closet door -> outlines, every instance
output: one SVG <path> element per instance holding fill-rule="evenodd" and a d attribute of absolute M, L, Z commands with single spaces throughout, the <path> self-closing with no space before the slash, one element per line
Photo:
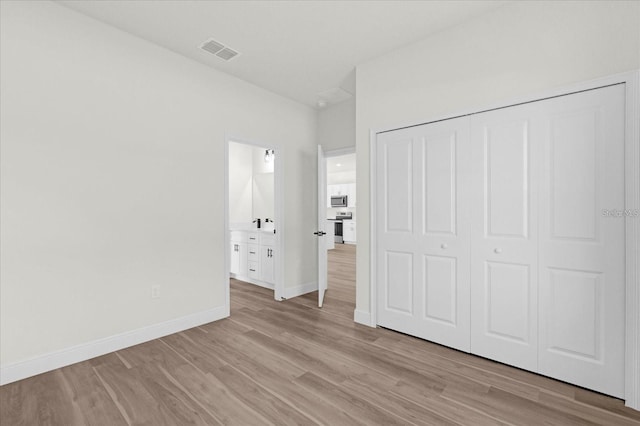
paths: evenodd
<path fill-rule="evenodd" d="M 528 104 L 475 115 L 471 118 L 470 129 L 472 168 L 471 190 L 472 194 L 471 245 L 471 352 L 492 359 L 533 371 L 537 370 L 537 327 L 538 319 L 537 274 L 537 180 L 538 154 L 537 131 L 540 121 L 537 105 Z"/>
<path fill-rule="evenodd" d="M 377 315 L 379 325 L 469 352 L 469 268 L 468 143 L 468 118 L 461 118 L 380 134 L 377 140 L 377 158 L 376 219 L 378 300 Z"/>
<path fill-rule="evenodd" d="M 539 225 L 540 239 L 540 334 L 539 373 L 618 397 L 624 397 L 624 280 L 624 120 L 624 84 L 544 101 L 547 113 L 541 180 Z"/>

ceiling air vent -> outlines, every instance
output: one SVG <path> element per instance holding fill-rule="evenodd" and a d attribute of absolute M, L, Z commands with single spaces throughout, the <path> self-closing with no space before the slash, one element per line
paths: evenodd
<path fill-rule="evenodd" d="M 225 48 L 216 53 L 216 57 L 217 56 L 227 61 L 233 58 L 238 55 L 238 52 L 228 48 Z"/>
<path fill-rule="evenodd" d="M 201 49 L 206 51 L 226 61 L 228 61 L 240 54 L 238 52 L 212 39 L 209 39 L 200 46 Z"/>

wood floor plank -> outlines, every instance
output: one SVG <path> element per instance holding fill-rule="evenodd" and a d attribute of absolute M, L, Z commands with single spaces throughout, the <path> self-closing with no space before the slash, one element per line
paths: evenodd
<path fill-rule="evenodd" d="M 68 386 L 69 392 L 68 396 L 82 414 L 83 418 L 83 424 L 99 426 L 107 424 L 115 426 L 127 425 L 126 419 L 122 415 L 106 390 L 103 386 L 92 367 L 89 363 L 78 363 L 62 368 L 60 371 L 64 379 Z"/>
<path fill-rule="evenodd" d="M 569 413 L 559 411 L 555 409 L 529 400 L 499 389 L 491 388 L 486 392 L 474 392 L 456 387 L 447 387 L 442 393 L 443 398 L 462 403 L 474 408 L 495 418 L 517 425 L 532 425 L 548 424 L 574 426 L 589 426 L 598 424 L 592 421 L 580 418 Z"/>
<path fill-rule="evenodd" d="M 101 364 L 93 367 L 96 373 L 111 397 L 129 424 L 134 425 L 142 425 L 147 424 L 168 425 L 166 417 L 157 409 L 159 404 L 147 390 L 140 379 L 140 375 L 125 367 L 119 359 L 114 354 L 109 362 L 103 362 L 107 360 L 105 357 Z"/>
<path fill-rule="evenodd" d="M 480 426 L 529 425 L 601 425 L 640 426 L 640 412 L 625 407 L 622 401 L 509 366 L 385 329 L 365 327 L 352 321 L 355 304 L 355 246 L 337 244 L 329 253 L 329 286 L 322 309 L 317 307 L 317 291 L 282 302 L 273 301 L 273 291 L 235 280 L 231 282 L 231 317 L 24 380 L 0 387 L 0 425 L 181 425 L 185 424 L 246 426 L 294 424 L 359 425 L 476 425 Z"/>
<path fill-rule="evenodd" d="M 310 372 L 309 372 L 294 381 L 314 393 L 319 397 L 344 410 L 353 413 L 357 419 L 362 419 L 363 423 L 370 424 L 397 425 L 406 425 L 407 421 L 386 411 L 368 402 L 355 394 L 347 392 L 340 387 L 329 382 Z"/>
<path fill-rule="evenodd" d="M 217 378 L 228 387 L 235 397 L 251 407 L 271 423 L 278 425 L 306 425 L 317 424 L 312 418 L 303 414 L 295 407 L 288 404 L 270 392 L 265 388 L 240 371 L 231 366 L 226 366 L 220 368 L 213 372 L 207 374 Z"/>
<path fill-rule="evenodd" d="M 39 375 L 29 378 L 8 386 L 1 386 L 0 391 L 0 425 L 84 425 L 84 417 L 80 411 L 80 407 L 74 405 L 63 383 L 63 376 L 59 369 L 53 372 Z"/>
<path fill-rule="evenodd" d="M 466 405 L 457 401 L 452 401 L 442 397 L 442 391 L 434 392 L 430 389 L 425 387 L 420 387 L 401 381 L 388 392 L 398 397 L 402 398 L 424 407 L 435 413 L 456 423 L 462 425 L 495 426 L 512 425 L 506 421 L 501 421 L 482 411 Z M 474 392 L 487 392 L 484 388 L 476 388 Z"/>
<path fill-rule="evenodd" d="M 239 356 L 237 359 L 229 361 L 232 366 L 255 381 L 267 387 L 268 391 L 289 405 L 295 407 L 303 407 L 306 415 L 316 423 L 333 425 L 348 424 L 356 425 L 361 423 L 344 411 L 332 405 L 308 392 L 304 391 L 292 381 L 297 377 L 291 373 L 297 370 L 291 363 L 287 363 L 284 358 L 278 364 L 270 361 L 266 362 L 263 359 Z M 260 334 L 255 331 L 246 332 L 251 335 Z M 289 368 L 289 372 L 283 371 L 283 368 Z M 266 350 L 259 353 L 265 355 Z M 255 342 L 256 341 L 247 339 L 247 341 Z"/>
<path fill-rule="evenodd" d="M 408 423 L 427 426 L 436 425 L 442 425 L 447 426 L 456 425 L 458 424 L 420 405 L 391 393 L 388 388 L 386 389 L 375 386 L 370 386 L 369 380 L 354 376 L 350 378 L 342 384 L 343 388 L 350 393 L 358 395 L 362 398 L 375 405 L 402 418 Z"/>

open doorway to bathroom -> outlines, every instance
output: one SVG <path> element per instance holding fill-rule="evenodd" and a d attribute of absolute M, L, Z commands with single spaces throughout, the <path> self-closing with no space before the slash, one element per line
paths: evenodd
<path fill-rule="evenodd" d="M 234 307 L 231 295 L 240 288 L 244 291 L 270 292 L 276 300 L 280 300 L 282 277 L 282 247 L 279 231 L 283 226 L 281 207 L 282 194 L 278 184 L 281 179 L 281 164 L 276 147 L 235 139 L 228 139 L 226 149 L 227 211 L 226 228 L 227 259 L 229 283 L 227 298 L 231 311 Z"/>

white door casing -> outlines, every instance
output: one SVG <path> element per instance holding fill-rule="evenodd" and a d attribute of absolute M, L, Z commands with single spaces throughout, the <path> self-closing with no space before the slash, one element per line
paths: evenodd
<path fill-rule="evenodd" d="M 468 157 L 467 117 L 426 126 L 419 126 L 379 135 L 378 156 L 381 165 L 377 195 L 379 218 L 377 231 L 380 247 L 376 261 L 380 287 L 378 302 L 378 324 L 469 352 L 469 249 L 468 240 L 469 226 L 465 171 Z"/>

